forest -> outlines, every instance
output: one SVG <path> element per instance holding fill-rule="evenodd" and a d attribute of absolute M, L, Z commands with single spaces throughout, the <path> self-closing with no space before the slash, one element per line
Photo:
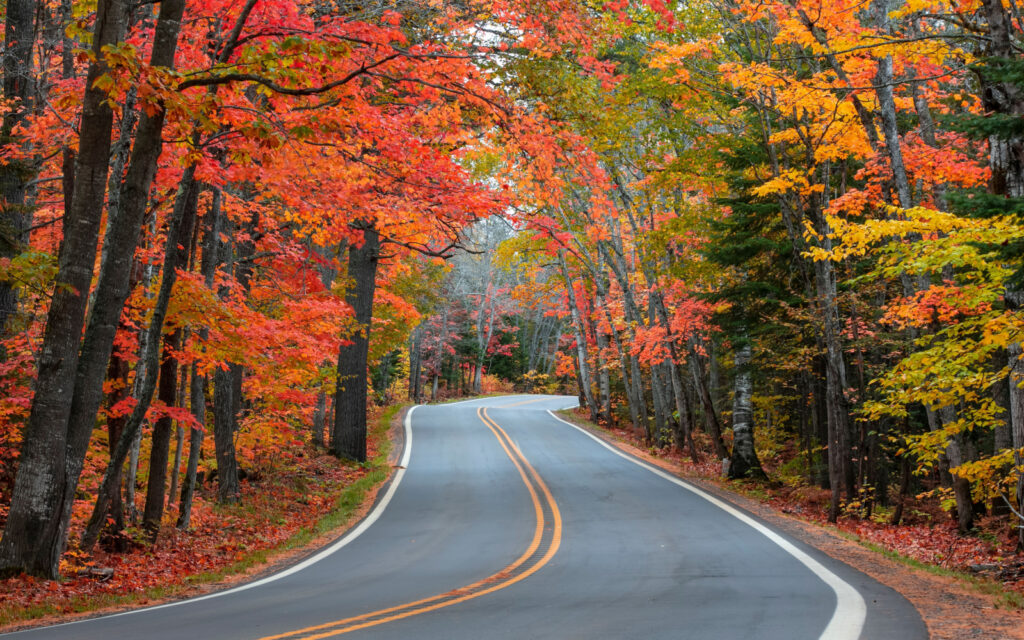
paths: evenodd
<path fill-rule="evenodd" d="M 1024 20 L 1013 0 L 160 0 L 0 0 L 4 26 L 0 152 L 0 575 L 56 579 L 89 565 L 90 554 L 183 539 L 228 508 L 258 500 L 247 485 L 319 466 L 351 475 L 366 470 L 382 445 L 369 433 L 383 407 L 492 392 L 571 393 L 588 419 L 720 475 L 822 494 L 822 518 L 946 524 L 963 536 L 996 535 L 1013 549 L 1024 542 Z"/>

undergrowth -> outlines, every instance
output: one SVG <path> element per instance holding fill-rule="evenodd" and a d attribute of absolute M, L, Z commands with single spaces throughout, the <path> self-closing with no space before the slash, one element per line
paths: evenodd
<path fill-rule="evenodd" d="M 305 451 L 271 473 L 261 473 L 258 480 L 242 482 L 242 499 L 238 504 L 222 506 L 213 502 L 214 486 L 203 487 L 195 502 L 190 531 L 179 531 L 173 527 L 174 510 L 170 508 L 157 544 L 147 544 L 142 536 L 132 538 L 132 547 L 125 553 L 98 552 L 89 558 L 71 551 L 62 563 L 67 577 L 62 581 L 43 580 L 24 575 L 0 582 L 0 627 L 7 627 L 47 617 L 98 611 L 114 607 L 133 607 L 194 594 L 199 585 L 229 586 L 215 584 L 247 573 L 258 572 L 258 568 L 352 522 L 372 493 L 390 474 L 389 457 L 392 445 L 389 436 L 391 422 L 406 405 L 397 405 L 387 408 L 372 420 L 368 442 L 370 460 L 363 464 L 344 463 L 320 452 Z M 91 567 L 111 568 L 115 573 L 107 581 L 75 574 Z"/>

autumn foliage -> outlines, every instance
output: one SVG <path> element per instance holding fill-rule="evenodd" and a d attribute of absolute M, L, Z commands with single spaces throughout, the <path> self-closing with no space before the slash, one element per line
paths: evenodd
<path fill-rule="evenodd" d="M 947 511 L 962 535 L 982 521 L 1011 538 L 1024 515 L 1024 365 L 1021 361 L 1024 181 L 1022 25 L 1015 13 L 997 0 L 853 3 L 844 0 L 746 1 L 698 5 L 663 0 L 361 3 L 284 0 L 61 3 L 7 1 L 0 178 L 0 572 L 56 578 L 69 547 L 74 561 L 112 551 L 136 525 L 149 543 L 199 544 L 212 516 L 207 504 L 260 500 L 249 481 L 325 450 L 356 463 L 367 460 L 367 405 L 505 390 L 577 392 L 589 418 L 627 429 L 652 447 L 672 449 L 732 477 L 828 488 L 822 517 L 903 521 L 910 499 L 929 501 L 932 525 Z M 310 513 L 283 516 L 292 525 Z"/>

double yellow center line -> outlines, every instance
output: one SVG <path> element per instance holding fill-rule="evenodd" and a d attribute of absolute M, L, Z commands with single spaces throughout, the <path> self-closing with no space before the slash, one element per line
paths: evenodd
<path fill-rule="evenodd" d="M 486 409 L 480 408 L 476 414 L 492 432 L 518 471 L 529 492 L 535 510 L 536 524 L 531 543 L 519 558 L 493 575 L 467 586 L 421 600 L 360 615 L 261 638 L 261 640 L 315 640 L 327 638 L 440 609 L 503 589 L 528 577 L 547 564 L 560 547 L 562 524 L 560 512 L 547 486 L 504 430 L 487 415 Z"/>

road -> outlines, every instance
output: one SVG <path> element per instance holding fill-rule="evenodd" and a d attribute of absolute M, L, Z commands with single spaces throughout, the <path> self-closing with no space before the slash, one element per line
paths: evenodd
<path fill-rule="evenodd" d="M 283 572 L 239 588 L 188 601 L 4 636 L 14 639 L 305 640 L 340 637 L 356 639 L 619 639 L 914 640 L 928 636 L 918 613 L 902 596 L 859 572 L 777 532 L 742 511 L 611 448 L 547 411 L 575 404 L 574 397 L 506 396 L 452 404 L 417 407 L 406 421 L 406 449 L 395 478 L 366 519 L 334 545 Z"/>

